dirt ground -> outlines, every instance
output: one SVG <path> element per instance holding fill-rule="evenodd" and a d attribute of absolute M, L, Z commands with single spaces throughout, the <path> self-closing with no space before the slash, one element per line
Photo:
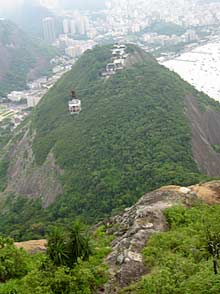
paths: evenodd
<path fill-rule="evenodd" d="M 47 241 L 44 239 L 40 240 L 33 240 L 22 242 L 16 242 L 15 244 L 17 248 L 22 248 L 26 250 L 26 251 L 30 253 L 45 252 L 46 250 Z"/>

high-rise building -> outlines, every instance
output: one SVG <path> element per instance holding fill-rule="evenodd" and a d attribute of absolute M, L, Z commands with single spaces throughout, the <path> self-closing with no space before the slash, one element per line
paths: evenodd
<path fill-rule="evenodd" d="M 89 21 L 88 17 L 80 15 L 81 16 L 78 16 L 75 22 L 76 30 L 79 35 L 84 35 L 88 32 L 89 28 Z"/>
<path fill-rule="evenodd" d="M 90 27 L 89 20 L 87 16 L 85 16 L 84 19 L 85 30 L 87 34 L 87 30 L 88 31 Z"/>
<path fill-rule="evenodd" d="M 50 17 L 44 18 L 42 22 L 43 26 L 43 36 L 46 41 L 50 43 L 53 43 L 56 39 L 55 21 L 54 19 L 55 18 Z"/>
<path fill-rule="evenodd" d="M 70 23 L 70 31 L 72 35 L 75 35 L 76 33 L 76 24 L 75 20 L 71 20 Z"/>
<path fill-rule="evenodd" d="M 76 29 L 78 34 L 80 35 L 84 35 L 86 33 L 84 19 L 81 15 L 77 20 L 76 23 Z"/>
<path fill-rule="evenodd" d="M 68 19 L 64 19 L 63 22 L 63 30 L 64 34 L 68 34 L 69 32 L 69 20 Z"/>

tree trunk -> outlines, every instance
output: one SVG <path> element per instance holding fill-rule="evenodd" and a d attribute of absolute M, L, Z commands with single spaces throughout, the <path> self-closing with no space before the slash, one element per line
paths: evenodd
<path fill-rule="evenodd" d="M 215 259 L 213 259 L 213 266 L 214 272 L 217 276 L 218 272 L 218 267 L 217 260 Z"/>

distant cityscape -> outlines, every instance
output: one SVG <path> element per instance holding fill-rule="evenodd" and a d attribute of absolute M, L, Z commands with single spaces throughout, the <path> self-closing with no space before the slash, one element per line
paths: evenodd
<path fill-rule="evenodd" d="M 1 99 L 2 104 L 0 104 L 0 125 L 2 128 L 2 121 L 4 126 L 5 119 L 10 120 L 12 124 L 12 129 L 16 128 L 23 120 L 29 112 L 29 109 L 33 108 L 39 103 L 41 99 L 56 82 L 61 78 L 63 74 L 70 70 L 71 70 L 73 64 L 74 64 L 75 60 L 70 58 L 66 56 L 62 56 L 60 57 L 56 57 L 51 60 L 51 64 L 53 65 L 52 74 L 50 77 L 44 76 L 27 84 L 28 88 L 22 91 L 14 91 L 8 94 L 6 98 Z"/>
<path fill-rule="evenodd" d="M 159 47 L 169 46 L 198 41 L 202 37 L 209 35 L 216 31 L 219 32 L 220 16 L 220 3 L 217 2 L 205 4 L 190 0 L 179 0 L 175 1 L 171 0 L 151 0 L 147 1 L 139 0 L 112 0 L 105 3 L 106 9 L 99 11 L 79 11 L 75 10 L 71 11 L 60 10 L 56 10 L 57 2 L 51 1 L 40 1 L 51 8 L 54 2 L 54 13 L 62 19 L 62 33 L 58 32 L 56 22 L 56 17 L 48 17 L 43 20 L 43 35 L 45 40 L 52 43 L 56 46 L 65 51 L 66 54 L 72 57 L 78 57 L 86 50 L 91 48 L 97 44 L 115 41 L 121 38 L 128 42 L 137 42 L 147 49 L 153 51 Z M 159 32 L 152 32 L 151 28 L 155 24 L 169 24 L 169 31 Z"/>

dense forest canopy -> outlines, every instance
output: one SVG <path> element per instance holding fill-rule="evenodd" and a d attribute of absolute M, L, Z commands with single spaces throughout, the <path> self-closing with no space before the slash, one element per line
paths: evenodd
<path fill-rule="evenodd" d="M 153 190 L 164 185 L 190 185 L 207 178 L 199 172 L 193 157 L 191 143 L 192 137 L 190 124 L 185 114 L 185 108 L 184 99 L 185 95 L 195 95 L 202 112 L 209 108 L 219 110 L 218 103 L 198 92 L 174 73 L 161 66 L 148 54 L 133 45 L 128 45 L 129 56 L 127 68 L 108 79 L 101 78 L 101 74 L 107 64 L 111 59 L 111 46 L 97 47 L 93 50 L 89 50 L 80 58 L 71 71 L 64 76 L 48 93 L 41 101 L 29 119 L 30 125 L 30 133 L 34 135 L 32 145 L 34 157 L 34 166 L 42 166 L 50 153 L 54 154 L 56 163 L 62 171 L 60 178 L 64 192 L 47 208 L 42 210 L 40 201 L 10 195 L 5 203 L 6 207 L 0 217 L 1 233 L 9 234 L 19 240 L 33 238 L 44 234 L 46 226 L 50 223 L 67 223 L 80 215 L 86 223 L 94 223 L 131 205 L 146 192 Z M 73 88 L 82 103 L 82 111 L 79 115 L 71 116 L 68 111 L 68 102 Z M 8 164 L 6 160 L 1 167 L 1 176 L 3 188 Z"/>

